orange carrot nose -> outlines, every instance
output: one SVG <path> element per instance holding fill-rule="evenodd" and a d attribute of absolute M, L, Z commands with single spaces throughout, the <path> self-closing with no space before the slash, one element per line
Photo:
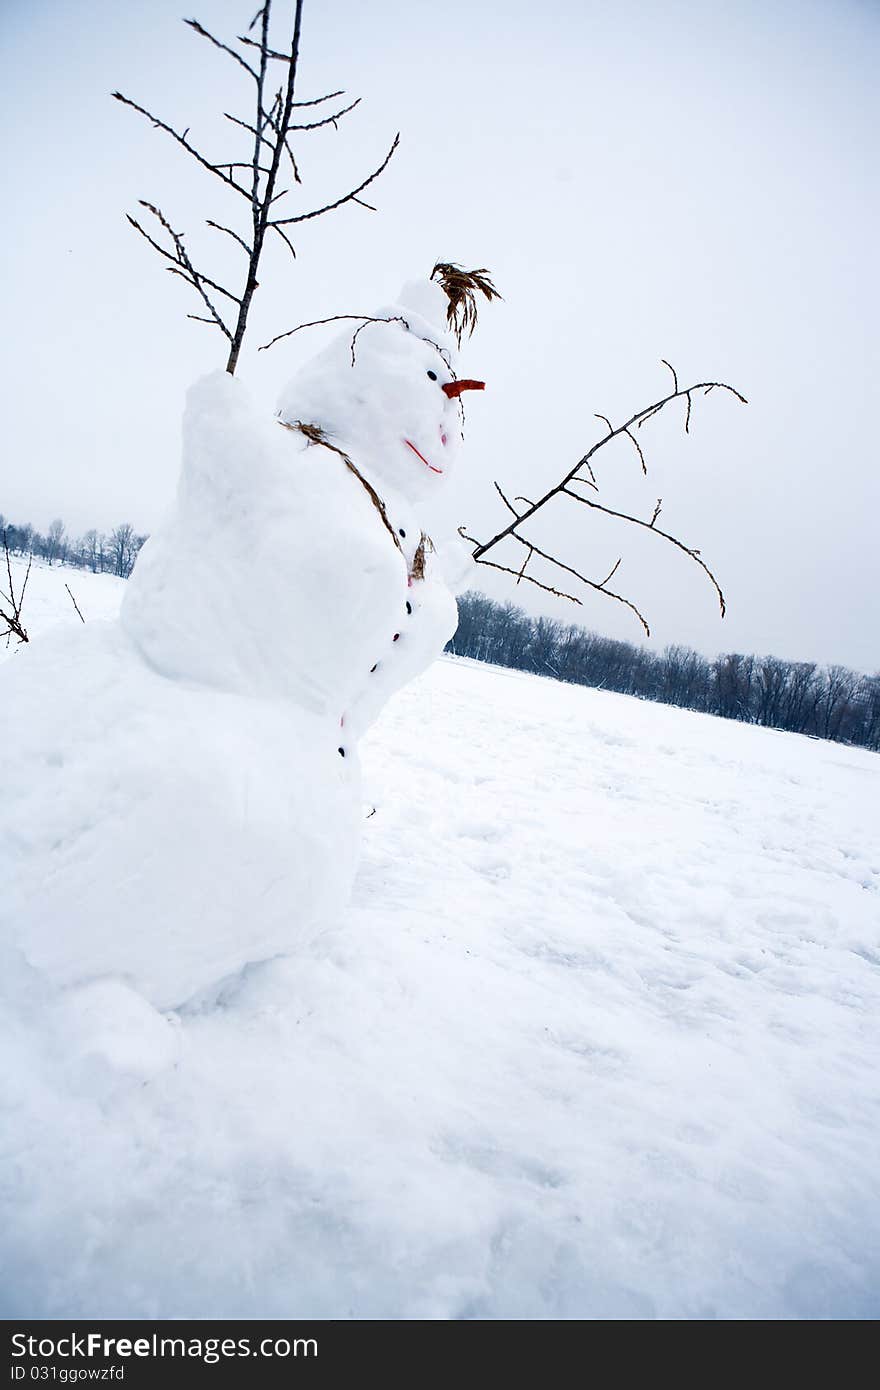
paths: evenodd
<path fill-rule="evenodd" d="M 447 396 L 451 399 L 459 397 L 462 392 L 468 390 L 485 390 L 485 382 L 471 379 L 460 379 L 443 385 L 442 389 Z"/>

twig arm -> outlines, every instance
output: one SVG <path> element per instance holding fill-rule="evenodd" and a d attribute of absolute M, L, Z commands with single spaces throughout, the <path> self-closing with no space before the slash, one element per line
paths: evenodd
<path fill-rule="evenodd" d="M 538 556 L 582 583 L 628 607 L 635 614 L 648 636 L 651 632 L 645 617 L 633 602 L 607 587 L 622 562 L 619 558 L 604 580 L 597 582 L 540 547 L 522 534 L 520 528 L 558 496 L 564 496 L 592 509 L 653 532 L 688 556 L 704 571 L 716 592 L 722 618 L 726 611 L 726 600 L 717 579 L 696 548 L 689 546 L 657 525 L 662 503 L 657 501 L 650 521 L 606 506 L 576 490 L 574 484 L 599 491 L 591 461 L 598 452 L 615 438 L 625 436 L 636 449 L 643 473 L 648 473 L 644 453 L 633 431 L 675 400 L 686 399 L 685 431 L 689 431 L 693 395 L 698 392 L 708 394 L 714 390 L 727 392 L 746 405 L 746 399 L 738 390 L 723 382 L 700 382 L 681 388 L 675 369 L 663 359 L 673 376 L 673 390 L 650 405 L 636 412 L 617 427 L 605 415 L 597 415 L 607 430 L 557 483 L 533 503 L 524 497 L 515 498 L 526 506 L 519 512 L 496 481 L 494 486 L 512 519 L 487 541 L 478 542 L 460 529 L 460 535 L 474 546 L 472 560 L 514 575 L 517 583 L 530 582 L 550 592 L 561 593 L 551 586 L 542 583 L 526 570 L 533 556 Z M 497 546 L 509 539 L 527 549 L 521 568 L 517 570 L 484 558 Z M 580 603 L 572 593 L 559 595 Z"/>

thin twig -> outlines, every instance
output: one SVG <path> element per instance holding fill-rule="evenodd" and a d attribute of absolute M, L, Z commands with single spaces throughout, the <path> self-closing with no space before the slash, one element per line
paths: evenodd
<path fill-rule="evenodd" d="M 213 320 L 228 339 L 232 340 L 233 336 L 203 287 L 205 283 L 235 302 L 239 302 L 233 294 L 217 284 L 196 272 L 186 253 L 181 235 L 174 231 L 160 209 L 143 200 L 139 200 L 142 206 L 152 213 L 171 238 L 175 247 L 176 257 L 151 237 L 139 223 L 131 215 L 127 214 L 127 220 L 150 244 L 162 256 L 173 263 L 167 268 L 172 272 L 179 275 L 196 289 L 206 306 Z"/>
<path fill-rule="evenodd" d="M 312 131 L 331 124 L 335 127 L 338 120 L 353 110 L 363 100 L 359 97 L 348 105 L 316 122 L 304 124 L 293 124 L 289 126 L 289 131 Z"/>
<path fill-rule="evenodd" d="M 596 591 L 604 594 L 627 607 L 635 614 L 645 631 L 646 635 L 650 637 L 650 628 L 646 619 L 635 604 L 623 596 L 605 587 L 611 575 L 601 582 L 594 581 L 550 554 L 542 550 L 531 541 L 515 532 L 511 532 L 512 538 L 557 567 L 568 573 Z M 616 564 L 610 574 L 616 573 Z"/>
<path fill-rule="evenodd" d="M 501 498 L 504 504 L 515 518 L 519 519 L 519 514 L 505 495 L 498 482 L 493 480 L 493 485 Z"/>
<path fill-rule="evenodd" d="M 225 233 L 237 242 L 249 256 L 252 254 L 252 247 L 237 233 L 231 229 L 210 219 L 206 219 L 206 225 L 217 230 Z"/>
<path fill-rule="evenodd" d="M 528 564 L 533 555 L 534 551 L 530 546 L 517 577 L 516 583 L 519 585 L 525 576 L 525 571 Z"/>
<path fill-rule="evenodd" d="M 186 150 L 200 164 L 244 197 L 250 200 L 250 194 L 247 189 L 222 171 L 224 166 L 211 162 L 186 140 L 186 131 L 182 135 L 145 108 L 136 103 L 118 91 L 111 94 L 115 99 L 137 111 L 151 121 L 155 127 L 166 132 Z"/>
<path fill-rule="evenodd" d="M 279 235 L 289 250 L 293 258 L 296 259 L 296 251 L 292 243 L 287 235 L 282 228 L 278 226 L 274 226 L 272 229 Z"/>
<path fill-rule="evenodd" d="M 275 219 L 271 225 L 288 225 L 313 219 L 334 210 L 355 199 L 359 194 L 382 174 L 389 163 L 399 145 L 400 137 L 399 132 L 395 137 L 387 154 L 379 166 L 353 190 L 336 200 L 324 206 L 307 213 L 284 219 Z"/>
<path fill-rule="evenodd" d="M 363 328 L 370 322 L 400 322 L 407 326 L 405 320 L 399 316 L 395 316 L 387 318 L 378 318 L 369 315 L 351 314 L 332 315 L 324 319 L 306 322 L 298 325 L 292 329 L 279 334 L 267 343 L 260 346 L 258 350 L 266 350 L 278 342 L 295 334 L 304 329 L 340 321 L 360 321 Z"/>
<path fill-rule="evenodd" d="M 544 583 L 522 572 L 492 561 L 480 561 L 488 567 L 512 575 L 516 578 L 521 578 L 539 588 L 556 596 L 567 599 L 581 607 L 583 602 L 574 595 Z M 476 543 L 474 538 L 468 535 L 463 527 L 458 527 L 458 534 L 469 543 Z"/>
<path fill-rule="evenodd" d="M 65 587 L 70 597 L 76 611 L 82 622 L 86 622 L 74 596 L 68 585 L 65 582 Z"/>
<path fill-rule="evenodd" d="M 628 428 L 622 431 L 622 432 L 633 444 L 638 454 L 640 461 L 643 475 L 647 476 L 647 466 L 644 454 L 638 441 Z M 688 399 L 690 402 L 690 395 Z"/>
<path fill-rule="evenodd" d="M 351 359 L 351 364 L 353 368 L 356 363 L 356 345 L 359 334 L 371 324 L 380 322 L 389 323 L 400 322 L 408 332 L 410 327 L 406 319 L 399 315 L 384 317 L 367 317 L 365 321 L 357 328 L 352 336 L 350 347 Z"/>
<path fill-rule="evenodd" d="M 235 50 L 218 39 L 208 31 L 195 19 L 186 19 L 182 21 L 195 32 L 232 58 L 237 63 L 256 81 L 258 81 L 258 74 L 244 58 Z"/>
<path fill-rule="evenodd" d="M 258 135 L 257 128 L 251 124 L 227 112 L 223 112 L 224 118 L 239 127 L 244 129 L 254 136 Z M 272 143 L 267 136 L 261 134 L 260 138 L 263 143 L 272 148 Z"/>
<path fill-rule="evenodd" d="M 612 509 L 567 489 L 563 489 L 565 494 L 583 505 L 651 531 L 660 536 L 689 556 L 702 568 L 710 580 L 718 596 L 721 614 L 724 618 L 726 611 L 726 602 L 718 581 L 708 566 L 702 559 L 699 551 L 687 545 L 669 533 L 656 526 L 656 521 L 660 508 L 659 499 L 650 521 Z"/>
<path fill-rule="evenodd" d="M 335 315 L 324 319 L 302 323 L 291 329 L 279 334 L 267 343 L 260 346 L 258 350 L 266 350 L 279 341 L 295 334 L 303 329 L 343 320 L 362 320 L 370 317 L 364 315 L 346 314 L 344 315 Z"/>

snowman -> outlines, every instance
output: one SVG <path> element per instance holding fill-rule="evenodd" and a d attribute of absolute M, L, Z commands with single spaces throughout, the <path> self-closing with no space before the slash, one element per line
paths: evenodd
<path fill-rule="evenodd" d="M 209 996 L 250 964 L 305 947 L 345 907 L 355 870 L 362 820 L 357 745 L 390 696 L 439 655 L 458 621 L 441 538 L 427 536 L 420 517 L 438 489 L 448 485 L 460 439 L 460 395 L 483 384 L 457 379 L 445 289 L 433 280 L 406 286 L 398 300 L 331 344 L 289 382 L 274 420 L 254 407 L 240 381 L 220 372 L 191 389 L 184 418 L 182 471 L 172 515 L 142 550 L 117 621 L 54 634 L 9 662 L 0 692 L 4 726 L 22 731 L 8 758 L 0 818 L 0 856 L 6 888 L 0 942 L 53 989 L 84 991 L 100 1012 L 109 983 L 164 1011 Z"/>

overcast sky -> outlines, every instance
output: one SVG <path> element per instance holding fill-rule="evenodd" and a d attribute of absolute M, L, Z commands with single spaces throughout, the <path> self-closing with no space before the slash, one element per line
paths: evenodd
<path fill-rule="evenodd" d="M 302 186 L 288 200 L 303 211 L 356 184 L 401 131 L 400 151 L 371 195 L 378 213 L 350 206 L 301 228 L 296 265 L 279 252 L 265 265 L 239 374 L 270 409 L 288 374 L 324 342 L 319 329 L 259 355 L 255 346 L 294 323 L 343 312 L 369 312 L 440 258 L 490 268 L 505 299 L 485 312 L 461 368 L 488 381 L 485 397 L 468 397 L 468 436 L 449 516 L 483 538 L 503 524 L 492 477 L 529 496 L 550 484 L 598 437 L 594 411 L 619 420 L 666 392 L 665 356 L 685 380 L 726 379 L 749 396 L 748 409 L 716 394 L 697 403 L 690 437 L 678 419 L 654 419 L 641 432 L 651 471 L 645 481 L 627 444 L 603 450 L 600 474 L 605 503 L 649 515 L 658 496 L 667 526 L 703 551 L 729 596 L 725 622 L 699 570 L 659 541 L 562 501 L 538 529 L 569 562 L 599 578 L 621 554 L 617 583 L 652 619 L 654 645 L 685 641 L 705 651 L 746 650 L 880 668 L 877 415 L 880 5 L 873 0 L 724 3 L 719 0 L 508 3 L 306 0 L 299 97 L 342 87 L 364 101 L 341 126 L 301 138 Z M 176 485 L 182 396 L 193 379 L 224 362 L 220 336 L 183 316 L 198 309 L 123 220 L 141 196 L 161 205 L 204 265 L 235 274 L 234 247 L 203 224 L 236 217 L 238 200 L 109 94 L 117 86 L 223 157 L 245 158 L 220 110 L 248 115 L 248 80 L 179 22 L 189 12 L 229 38 L 251 17 L 244 0 L 154 0 L 142 7 L 98 0 L 4 0 L 1 23 L 6 54 L 3 402 L 5 444 L 0 511 L 42 527 L 58 515 L 75 531 L 129 520 L 141 531 L 157 525 Z M 627 614 L 598 596 L 577 608 L 487 574 L 485 591 L 633 641 L 640 633 Z"/>

